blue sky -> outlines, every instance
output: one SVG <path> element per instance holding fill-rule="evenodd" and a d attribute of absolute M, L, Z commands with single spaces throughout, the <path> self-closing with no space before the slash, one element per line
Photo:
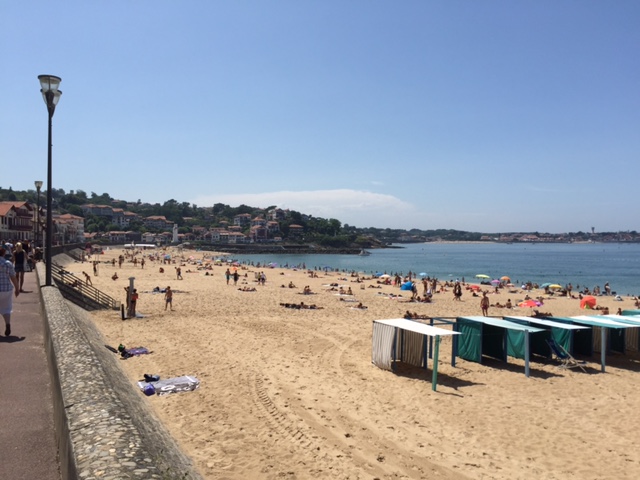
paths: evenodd
<path fill-rule="evenodd" d="M 640 230 L 636 208 L 640 145 L 640 1 L 541 0 L 531 1 L 227 1 L 118 1 L 13 2 L 0 0 L 0 153 L 3 163 L 0 186 L 32 190 L 34 179 L 46 180 L 47 115 L 36 75 L 60 75 L 63 94 L 53 120 L 53 188 L 111 194 L 114 198 L 155 203 L 173 199 L 208 206 L 218 203 L 264 207 L 275 205 L 361 227 L 446 228 L 487 232 L 532 231 L 548 232 Z"/>

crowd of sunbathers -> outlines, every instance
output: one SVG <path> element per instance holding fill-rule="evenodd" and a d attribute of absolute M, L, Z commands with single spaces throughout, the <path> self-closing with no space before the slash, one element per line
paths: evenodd
<path fill-rule="evenodd" d="M 491 307 L 500 308 L 505 308 L 509 309 L 513 308 L 513 306 L 511 300 L 512 299 L 508 299 L 506 303 L 504 305 L 499 302 L 495 302 L 497 303 L 491 305 Z"/>
<path fill-rule="evenodd" d="M 335 291 L 339 293 L 337 294 L 344 295 L 353 295 L 353 291 L 352 291 L 351 287 L 349 287 L 345 290 L 346 289 L 342 286 L 337 285 L 339 284 L 331 284 L 329 289 L 326 290 L 331 291 Z"/>

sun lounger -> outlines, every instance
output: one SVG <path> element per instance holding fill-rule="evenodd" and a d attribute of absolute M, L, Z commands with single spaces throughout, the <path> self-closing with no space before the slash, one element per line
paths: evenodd
<path fill-rule="evenodd" d="M 552 339 L 546 341 L 549 346 L 554 357 L 561 363 L 560 367 L 569 369 L 572 368 L 579 368 L 586 373 L 584 366 L 586 362 L 577 360 L 568 352 L 560 345 Z"/>

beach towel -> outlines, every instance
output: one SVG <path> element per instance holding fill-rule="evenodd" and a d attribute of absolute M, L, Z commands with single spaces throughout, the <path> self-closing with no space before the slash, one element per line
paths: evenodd
<path fill-rule="evenodd" d="M 144 347 L 133 347 L 135 348 L 130 348 L 123 350 L 126 352 L 130 355 L 133 356 L 133 355 L 137 356 L 139 355 L 152 353 L 146 348 Z"/>
<path fill-rule="evenodd" d="M 140 389 L 148 396 L 155 394 L 161 396 L 167 395 L 173 393 L 178 393 L 182 392 L 193 391 L 199 388 L 200 382 L 196 377 L 190 376 L 181 376 L 157 381 L 152 383 L 144 381 L 137 382 Z"/>
<path fill-rule="evenodd" d="M 119 348 L 118 350 L 120 353 L 122 359 L 127 359 L 136 356 L 153 353 L 144 347 L 135 347 L 133 348 Z"/>

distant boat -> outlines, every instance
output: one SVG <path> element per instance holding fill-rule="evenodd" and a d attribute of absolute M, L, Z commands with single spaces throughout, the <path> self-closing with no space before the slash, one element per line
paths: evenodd
<path fill-rule="evenodd" d="M 367 256 L 371 255 L 371 253 L 363 249 L 363 251 L 362 249 L 358 255 L 361 256 Z"/>

